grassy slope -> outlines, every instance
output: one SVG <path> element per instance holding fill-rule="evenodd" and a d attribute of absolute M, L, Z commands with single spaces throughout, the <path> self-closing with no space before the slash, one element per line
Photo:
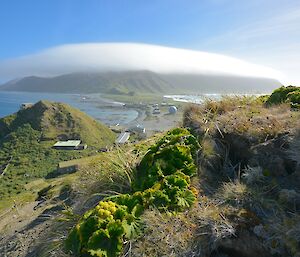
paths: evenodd
<path fill-rule="evenodd" d="M 8 133 L 13 131 L 27 123 L 34 129 L 42 133 L 42 139 L 57 140 L 58 136 L 63 135 L 70 138 L 79 138 L 91 146 L 96 147 L 100 145 L 110 144 L 114 139 L 114 134 L 105 126 L 101 124 L 82 112 L 68 105 L 60 103 L 53 103 L 46 101 L 40 101 L 32 107 L 18 112 L 18 113 L 8 116 L 0 120 L 0 138 L 6 136 Z"/>
<path fill-rule="evenodd" d="M 25 185 L 34 179 L 43 177 L 56 169 L 58 162 L 78 158 L 85 156 L 94 154 L 95 150 L 105 146 L 110 145 L 114 142 L 115 136 L 109 129 L 78 110 L 64 104 L 43 101 L 36 104 L 31 108 L 24 110 L 0 120 L 0 164 L 5 164 L 10 157 L 13 157 L 4 176 L 0 177 L 0 196 L 14 195 L 26 190 Z M 83 151 L 58 151 L 51 148 L 53 144 L 62 134 L 64 138 L 78 138 L 88 145 L 88 149 Z"/>
<path fill-rule="evenodd" d="M 79 165 L 79 171 L 75 173 L 61 176 L 55 178 L 47 179 L 42 177 L 26 181 L 24 188 L 25 190 L 11 197 L 7 197 L 0 201 L 0 216 L 11 208 L 15 202 L 19 208 L 30 202 L 34 201 L 38 197 L 38 192 L 50 186 L 54 187 L 47 193 L 47 197 L 50 199 L 58 196 L 63 186 L 70 185 L 85 198 L 92 197 L 93 193 L 98 193 L 102 191 L 112 190 L 119 186 L 128 183 L 126 175 L 124 172 L 129 163 L 133 165 L 138 158 L 147 151 L 149 145 L 156 141 L 160 137 L 160 133 L 136 145 L 125 145 L 120 148 L 115 148 L 110 152 L 100 153 L 90 156 L 83 157 L 63 162 L 63 165 Z"/>

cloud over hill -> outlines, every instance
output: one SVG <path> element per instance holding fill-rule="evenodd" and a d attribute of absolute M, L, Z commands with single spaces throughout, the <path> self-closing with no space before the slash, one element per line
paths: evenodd
<path fill-rule="evenodd" d="M 12 59 L 4 60 L 0 61 L 0 78 L 5 79 L 10 79 L 18 77 L 34 75 L 39 76 L 53 76 L 67 73 L 78 72 L 118 71 L 141 70 L 149 70 L 160 73 L 175 73 L 239 75 L 237 76 L 258 77 L 274 78 L 280 80 L 281 74 L 277 71 L 270 68 L 246 62 L 242 60 L 223 55 L 205 52 L 174 48 L 155 45 L 132 43 L 86 43 L 84 44 L 72 44 L 59 46 L 47 49 L 37 53 Z"/>

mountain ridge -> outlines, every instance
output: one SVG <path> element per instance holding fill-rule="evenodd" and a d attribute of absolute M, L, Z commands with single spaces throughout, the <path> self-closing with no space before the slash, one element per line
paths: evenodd
<path fill-rule="evenodd" d="M 144 70 L 143 71 L 105 72 L 85 72 L 65 74 L 53 77 L 47 77 L 31 76 L 18 79 L 12 80 L 0 86 L 0 90 L 9 91 L 41 92 L 58 93 L 93 93 L 116 94 L 171 94 L 169 93 L 180 94 L 219 93 L 247 93 L 263 91 L 268 92 L 278 87 L 282 84 L 275 79 L 237 76 L 233 75 L 192 74 L 161 74 L 150 71 Z"/>

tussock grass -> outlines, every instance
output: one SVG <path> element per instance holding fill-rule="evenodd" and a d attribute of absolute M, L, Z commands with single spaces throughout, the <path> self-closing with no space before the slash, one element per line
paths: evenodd
<path fill-rule="evenodd" d="M 247 166 L 243 171 L 242 178 L 243 182 L 244 180 L 246 184 L 249 185 L 260 183 L 262 183 L 266 181 L 266 176 L 264 176 L 263 171 L 263 169 L 259 166 L 255 167 Z"/>
<path fill-rule="evenodd" d="M 249 193 L 248 189 L 246 185 L 238 181 L 234 181 L 236 182 L 226 182 L 222 185 L 217 194 L 218 199 L 221 199 L 228 203 L 230 203 L 235 206 L 243 206 L 249 197 Z"/>
<path fill-rule="evenodd" d="M 223 216 L 229 225 L 225 230 L 226 224 L 221 223 L 222 232 L 235 231 L 231 236 L 239 236 L 240 230 L 254 231 L 269 252 L 279 256 L 297 256 L 299 249 L 299 219 L 296 205 L 299 189 L 297 182 L 299 178 L 300 164 L 300 135 L 299 131 L 300 125 L 300 113 L 291 108 L 290 103 L 283 103 L 266 107 L 262 99 L 244 97 L 240 98 L 232 97 L 227 97 L 219 101 L 208 101 L 202 105 L 191 105 L 186 108 L 184 115 L 184 124 L 191 129 L 198 135 L 202 147 L 199 156 L 199 183 L 200 191 L 206 195 L 199 199 L 199 205 L 202 206 L 205 199 L 211 204 L 206 205 L 206 209 L 201 209 L 201 213 L 204 217 L 203 222 L 220 226 L 218 217 Z M 277 175 L 282 173 L 275 173 L 280 167 L 274 166 L 269 170 L 264 162 L 263 157 L 271 161 L 281 160 L 288 172 L 284 175 Z M 292 194 L 290 203 L 280 200 L 284 191 Z M 217 245 L 213 239 L 209 244 L 213 250 Z M 210 231 L 209 236 L 214 234 Z M 209 213 L 206 218 L 205 213 Z"/>
<path fill-rule="evenodd" d="M 234 133 L 255 139 L 261 142 L 275 137 L 281 133 L 289 131 L 294 132 L 296 128 L 300 126 L 300 116 L 299 112 L 292 112 L 288 104 L 282 104 L 266 108 L 260 101 L 255 98 L 249 97 L 226 97 L 219 101 L 212 101 L 210 100 L 202 105 L 191 105 L 186 108 L 184 115 L 184 124 L 199 132 L 201 136 L 208 135 L 221 137 L 229 133 Z"/>
<path fill-rule="evenodd" d="M 90 200 L 94 198 L 99 200 L 105 197 L 131 192 L 131 185 L 134 169 L 140 158 L 139 151 L 133 151 L 131 146 L 126 146 L 124 147 L 116 148 L 110 152 L 101 153 L 96 156 L 88 158 L 90 159 L 82 164 L 79 172 L 80 174 L 80 179 L 73 186 L 76 193 L 83 196 L 83 201 L 87 203 Z M 93 207 L 86 204 L 85 209 Z M 98 202 L 92 201 L 92 205 Z"/>
<path fill-rule="evenodd" d="M 223 203 L 216 199 L 204 196 L 200 196 L 197 203 L 190 210 L 183 213 L 179 213 L 175 215 L 170 213 L 161 213 L 157 210 L 153 209 L 146 212 L 143 216 L 146 228 L 144 236 L 131 243 L 130 252 L 131 256 L 180 256 L 205 256 L 217 248 L 221 239 L 228 238 L 235 236 L 236 230 L 233 224 L 228 217 L 231 215 L 235 215 L 236 211 L 233 207 Z"/>
<path fill-rule="evenodd" d="M 170 213 L 162 213 L 155 209 L 151 209 L 153 210 L 146 211 L 142 217 L 145 222 L 145 231 L 144 235 L 140 238 L 134 241 L 131 246 L 129 256 L 139 257 L 158 256 L 184 256 L 184 252 L 185 254 L 191 246 L 193 238 L 193 235 L 196 231 L 196 225 L 191 223 L 191 221 L 186 213 L 174 215 Z"/>

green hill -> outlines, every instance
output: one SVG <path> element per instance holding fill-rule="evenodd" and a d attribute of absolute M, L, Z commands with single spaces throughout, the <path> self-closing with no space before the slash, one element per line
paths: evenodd
<path fill-rule="evenodd" d="M 33 76 L 26 77 L 19 80 L 13 80 L 0 87 L 4 90 L 13 91 L 45 92 L 77 93 L 96 93 L 119 94 L 129 94 L 130 92 L 147 93 L 165 93 L 171 90 L 172 87 L 163 79 L 155 73 L 148 71 L 139 71 L 133 72 L 110 72 L 88 73 L 76 73 L 66 74 L 54 77 L 48 77 L 48 78 Z"/>
<path fill-rule="evenodd" d="M 65 104 L 40 101 L 31 107 L 4 118 L 0 119 L 0 169 L 5 170 L 5 174 L 0 177 L 0 198 L 4 195 L 17 193 L 22 191 L 25 183 L 35 178 L 45 177 L 56 169 L 58 162 L 82 157 L 93 154 L 96 149 L 107 146 L 112 145 L 115 139 L 114 133 L 104 125 L 99 123 L 85 114 Z M 84 143 L 88 145 L 88 149 L 81 151 L 59 151 L 52 148 L 53 144 L 60 139 L 64 140 L 71 139 L 80 139 Z"/>
<path fill-rule="evenodd" d="M 98 148 L 112 143 L 114 139 L 114 134 L 107 127 L 80 111 L 66 104 L 58 103 L 54 103 L 46 101 L 40 101 L 31 107 L 1 119 L 0 120 L 0 139 L 7 136 L 10 133 L 15 131 L 26 124 L 30 125 L 32 129 L 41 132 L 41 141 L 64 139 L 79 139 L 90 146 Z"/>

